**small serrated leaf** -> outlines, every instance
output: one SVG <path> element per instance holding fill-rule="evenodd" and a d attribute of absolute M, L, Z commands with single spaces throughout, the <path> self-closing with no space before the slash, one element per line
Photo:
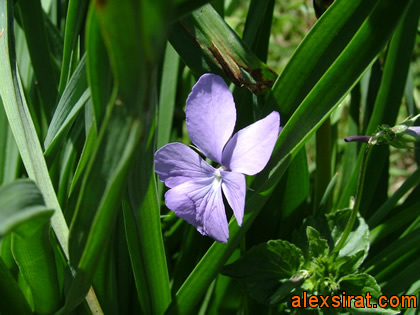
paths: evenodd
<path fill-rule="evenodd" d="M 310 258 L 320 257 L 324 257 L 328 255 L 329 251 L 329 247 L 327 242 L 328 241 L 323 238 L 322 238 L 320 234 L 317 230 L 310 226 L 308 226 L 306 230 L 306 234 L 308 239 L 309 247 L 309 254 Z"/>
<path fill-rule="evenodd" d="M 288 292 L 301 283 L 298 277 L 294 277 L 303 265 L 304 261 L 302 250 L 287 241 L 279 240 L 274 241 L 270 241 L 266 244 L 262 244 L 252 248 L 242 257 L 235 262 L 225 267 L 222 274 L 235 278 L 244 284 L 249 294 L 258 301 L 264 303 L 272 303 L 278 301 L 280 296 L 288 295 L 282 288 L 283 285 L 289 288 Z"/>
<path fill-rule="evenodd" d="M 339 280 L 340 290 L 345 291 L 347 295 L 365 295 L 368 291 L 372 297 L 376 298 L 381 295 L 381 290 L 379 286 L 374 277 L 368 274 L 364 273 L 360 273 L 356 274 L 349 274 L 344 276 Z"/>

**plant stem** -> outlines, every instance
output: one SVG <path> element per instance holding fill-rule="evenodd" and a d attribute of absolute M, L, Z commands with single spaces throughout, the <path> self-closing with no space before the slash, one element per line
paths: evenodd
<path fill-rule="evenodd" d="M 354 204 L 349 219 L 341 237 L 339 241 L 335 247 L 332 253 L 337 253 L 341 250 L 345 243 L 348 237 L 351 232 L 356 221 L 361 201 L 363 190 L 364 180 L 366 171 L 366 167 L 369 154 L 373 145 L 369 142 L 364 152 L 363 158 L 362 160 L 361 169 L 358 181 L 357 187 Z"/>
<path fill-rule="evenodd" d="M 329 117 L 319 128 L 316 132 L 316 162 L 315 183 L 314 206 L 314 215 L 315 215 L 320 205 L 320 203 L 329 184 L 331 179 L 331 150 L 331 123 Z M 329 211 L 329 206 L 331 203 L 331 198 L 328 198 L 326 205 L 323 209 Z"/>

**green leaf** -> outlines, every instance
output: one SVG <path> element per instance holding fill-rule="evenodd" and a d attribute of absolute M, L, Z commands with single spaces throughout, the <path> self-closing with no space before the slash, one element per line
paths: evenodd
<path fill-rule="evenodd" d="M 151 312 L 151 299 L 149 296 L 149 291 L 143 286 L 147 281 L 145 272 L 143 272 L 144 266 L 141 251 L 138 245 L 138 234 L 135 217 L 133 212 L 128 202 L 124 200 L 123 204 L 124 224 L 128 248 L 130 256 L 131 265 L 133 272 L 134 280 L 136 285 L 137 295 L 143 313 L 147 314 Z"/>
<path fill-rule="evenodd" d="M 98 146 L 95 150 L 86 171 L 79 197 L 76 212 L 71 223 L 69 248 L 71 265 L 78 269 L 67 298 L 65 307 L 62 311 L 67 311 L 72 309 L 82 301 L 88 291 L 93 279 L 96 264 L 99 260 L 104 247 L 109 243 L 114 226 L 122 191 L 129 167 L 132 161 L 134 152 L 140 137 L 140 123 L 127 115 L 124 107 L 116 106 L 112 112 L 108 122 L 104 122 L 102 131 L 98 140 Z"/>
<path fill-rule="evenodd" d="M 78 36 L 82 26 L 82 22 L 85 15 L 88 3 L 87 1 L 79 0 L 68 0 L 68 10 L 65 21 L 66 21 L 65 29 L 64 42 L 63 54 L 60 78 L 59 83 L 58 91 L 60 96 L 62 94 L 66 87 L 71 74 L 71 66 L 72 54 L 76 56 L 75 48 L 77 43 Z"/>
<path fill-rule="evenodd" d="M 176 19 L 181 18 L 204 5 L 205 4 L 210 2 L 213 0 L 175 0 L 175 11 L 174 18 Z"/>
<path fill-rule="evenodd" d="M 275 0 L 251 0 L 249 7 L 243 35 L 243 40 L 262 61 L 266 62 L 267 58 L 271 27 L 274 9 Z"/>
<path fill-rule="evenodd" d="M 60 300 L 54 256 L 49 238 L 50 219 L 55 211 L 46 209 L 43 197 L 33 181 L 29 180 L 20 180 L 0 188 L 0 200 L 2 200 L 0 207 L 0 237 L 7 233 L 13 232 L 12 237 L 11 248 L 13 256 L 26 283 L 29 287 L 31 292 L 34 310 L 39 313 L 51 313 L 57 310 Z"/>
<path fill-rule="evenodd" d="M 49 238 L 49 216 L 44 218 L 43 222 L 40 220 L 32 220 L 24 225 L 25 233 L 32 232 L 30 236 L 21 236 L 15 232 L 12 237 L 12 252 L 16 262 L 22 275 L 31 291 L 34 311 L 38 313 L 53 313 L 58 310 L 61 303 L 60 292 L 58 285 L 57 273 L 55 263 L 55 259 Z M 50 211 L 50 216 L 54 211 Z"/>
<path fill-rule="evenodd" d="M 91 6 L 88 12 L 86 37 L 87 57 L 86 63 L 87 71 L 87 77 L 89 84 L 94 111 L 95 122 L 99 127 L 105 114 L 106 107 L 112 92 L 112 76 L 110 63 L 104 40 L 101 34 L 97 13 L 93 5 Z"/>
<path fill-rule="evenodd" d="M 339 280 L 340 290 L 346 292 L 346 295 L 365 295 L 368 291 L 372 297 L 377 298 L 381 295 L 381 290 L 375 279 L 371 275 L 364 273 L 359 273 L 357 274 L 349 274 L 344 276 Z"/>
<path fill-rule="evenodd" d="M 306 233 L 309 245 L 309 255 L 310 259 L 316 258 L 320 258 L 328 256 L 329 252 L 329 247 L 326 239 L 322 238 L 319 232 L 315 229 L 310 226 L 309 225 L 306 229 Z"/>
<path fill-rule="evenodd" d="M 385 124 L 394 125 L 397 117 L 399 108 L 396 104 L 400 104 L 404 93 L 404 89 L 416 36 L 416 29 L 420 12 L 420 5 L 418 1 L 411 1 L 410 8 L 406 11 L 392 37 L 390 42 L 385 63 L 380 87 L 375 102 L 374 108 L 365 133 L 367 135 L 372 135 L 380 124 Z M 366 185 L 370 187 L 376 187 L 384 182 L 386 187 L 382 187 L 382 194 L 378 193 L 375 189 L 365 190 L 363 196 L 360 208 L 362 210 L 366 209 L 366 215 L 363 211 L 362 214 L 367 218 L 373 213 L 374 205 L 386 201 L 387 183 L 387 177 L 388 149 L 386 147 L 373 149 L 367 165 Z M 349 200 L 355 189 L 361 163 L 361 152 L 346 190 L 341 196 L 339 206 L 342 207 L 347 206 Z"/>
<path fill-rule="evenodd" d="M 374 244 L 387 237 L 391 235 L 397 231 L 401 233 L 415 220 L 419 217 L 420 213 L 420 200 L 411 205 L 405 205 L 405 204 L 390 210 L 394 210 L 396 214 L 375 227 L 375 228 L 371 230 L 369 237 L 370 243 Z"/>
<path fill-rule="evenodd" d="M 34 71 L 35 77 L 37 81 L 36 88 L 39 92 L 42 100 L 43 106 L 46 109 L 47 117 L 51 117 L 52 113 L 57 101 L 58 74 L 54 66 L 48 41 L 47 32 L 40 0 L 24 0 L 18 2 L 18 6 L 26 39 L 31 61 Z"/>
<path fill-rule="evenodd" d="M 32 314 L 31 310 L 24 296 L 18 286 L 16 281 L 1 258 L 0 259 L 0 298 L 2 302 L 0 305 L 0 312 L 6 314 Z"/>
<path fill-rule="evenodd" d="M 162 2 L 132 2 L 108 1 L 91 3 L 96 12 L 102 34 L 107 48 L 114 77 L 114 90 L 106 110 L 105 119 L 101 125 L 98 139 L 93 145 L 92 155 L 86 169 L 78 197 L 77 208 L 71 224 L 69 249 L 72 266 L 76 269 L 76 276 L 71 286 L 64 308 L 60 311 L 64 313 L 73 309 L 81 302 L 89 288 L 103 249 L 110 241 L 123 191 L 127 188 L 127 177 L 138 149 L 142 147 L 150 147 L 153 142 L 155 98 L 155 76 L 149 77 L 155 70 L 155 63 L 161 55 L 163 47 L 163 32 L 166 28 L 165 19 L 166 8 Z M 162 313 L 170 299 L 169 288 L 169 280 L 165 282 L 159 281 L 166 276 L 158 273 L 160 269 L 152 270 L 157 260 L 146 262 L 147 271 L 151 270 L 150 276 L 153 280 L 148 283 L 153 293 L 152 312 Z M 146 221 L 142 220 L 142 224 L 149 224 L 155 237 L 140 240 L 160 255 L 159 262 L 161 266 L 167 266 L 164 257 L 163 246 L 153 246 L 161 240 L 160 229 Z M 146 208 L 150 213 L 143 214 L 154 218 L 153 223 L 159 225 L 159 215 L 157 206 Z M 151 176 L 147 173 L 135 174 L 150 183 Z M 149 193 L 148 198 L 154 198 L 157 205 L 157 196 Z M 149 173 L 152 169 L 149 163 L 145 165 Z M 98 84 L 93 79 L 89 83 Z M 92 30 L 91 36 L 97 36 Z M 157 257 L 151 251 L 151 257 Z M 145 122 L 151 122 L 151 127 Z M 139 232 L 146 233 L 146 229 Z"/>
<path fill-rule="evenodd" d="M 146 97 L 150 88 L 150 74 L 153 70 L 154 64 L 163 55 L 164 41 L 163 33 L 165 35 L 166 27 L 165 18 L 168 11 L 167 2 L 162 0 L 151 2 L 147 1 L 122 3 L 118 1 L 113 0 L 104 2 L 95 2 L 91 4 L 95 6 L 98 19 L 108 52 L 111 66 L 114 75 L 115 85 L 118 89 L 118 96 L 123 103 L 127 103 L 135 111 L 140 111 L 145 104 Z M 120 35 L 125 33 L 125 37 Z"/>
<path fill-rule="evenodd" d="M 234 83 L 238 86 L 244 86 L 253 92 L 258 93 L 262 93 L 271 87 L 277 75 L 262 62 L 239 38 L 236 34 L 224 21 L 210 4 L 208 4 L 193 12 L 190 16 L 184 18 L 179 22 L 174 24 L 169 38 L 171 43 L 183 60 L 194 73 L 198 75 L 206 72 L 210 72 L 226 76 Z"/>
<path fill-rule="evenodd" d="M 350 256 L 362 251 L 367 255 L 369 248 L 369 230 L 368 226 L 363 218 L 359 216 L 357 223 L 353 229 L 350 233 L 344 244 L 343 248 L 339 251 L 339 256 Z M 327 215 L 328 223 L 331 230 L 331 234 L 333 239 L 335 243 L 339 240 L 347 222 L 350 216 L 351 209 L 346 209 L 337 211 L 333 214 Z"/>
<path fill-rule="evenodd" d="M 418 167 L 404 182 L 385 203 L 383 203 L 375 213 L 369 218 L 368 222 L 370 227 L 373 228 L 377 226 L 381 220 L 383 220 L 394 208 L 399 200 L 411 189 L 416 186 L 420 183 L 420 170 Z"/>
<path fill-rule="evenodd" d="M 0 39 L 0 51 L 5 52 L 0 55 L 0 93 L 6 113 L 22 159 L 29 177 L 34 180 L 40 189 L 44 197 L 47 208 L 54 209 L 55 212 L 51 220 L 51 224 L 64 253 L 67 254 L 68 232 L 68 228 L 60 208 L 49 174 L 37 134 L 27 106 L 17 68 L 14 46 L 12 29 L 13 22 L 12 1 L 2 1 L 0 4 L 0 31 L 3 35 Z"/>
<path fill-rule="evenodd" d="M 62 143 L 78 114 L 90 96 L 90 92 L 88 88 L 86 76 L 86 59 L 83 57 L 77 67 L 73 75 L 65 89 L 56 108 L 48 129 L 46 137 L 44 141 L 45 152 L 45 156 L 51 155 Z"/>
<path fill-rule="evenodd" d="M 30 236 L 33 232 L 33 230 L 25 224 L 30 221 L 43 222 L 48 221 L 53 211 L 46 208 L 43 197 L 34 182 L 30 180 L 18 180 L 0 188 L 0 200 L 2 201 L 0 205 L 0 238 L 5 235 L 13 231 L 16 231 L 23 235 Z"/>
<path fill-rule="evenodd" d="M 294 53 L 292 57 L 274 85 L 270 96 L 268 110 L 276 106 L 281 114 L 283 123 L 287 121 L 299 105 L 327 71 L 352 39 L 372 10 L 380 1 L 370 1 L 356 0 L 354 1 L 335 1 L 328 10 L 317 22 Z M 311 103 L 314 106 L 319 103 Z"/>
<path fill-rule="evenodd" d="M 293 288 L 299 285 L 303 282 L 304 277 L 297 274 L 304 262 L 303 252 L 297 247 L 287 241 L 277 240 L 256 246 L 247 251 L 241 258 L 223 269 L 223 274 L 238 279 L 245 287 L 248 293 L 259 302 L 264 303 L 276 303 L 293 290 Z"/>
<path fill-rule="evenodd" d="M 154 143 L 151 141 L 145 149 L 140 151 L 135 164 L 131 173 L 135 176 L 130 176 L 128 188 L 132 208 L 136 217 L 137 231 L 137 245 L 140 249 L 144 269 L 137 271 L 145 274 L 141 277 L 146 278 L 146 282 L 138 285 L 147 285 L 147 292 L 152 312 L 158 314 L 164 313 L 171 301 L 169 276 L 168 269 L 163 241 L 161 224 L 160 219 L 160 207 L 158 199 L 156 180 L 152 167 L 154 154 Z M 133 265 L 133 269 L 138 266 Z M 153 135 L 153 127 L 151 134 Z"/>
<path fill-rule="evenodd" d="M 159 148 L 168 143 L 171 135 L 172 125 L 176 96 L 178 74 L 179 62 L 179 56 L 168 41 L 166 48 L 162 73 L 162 80 L 160 86 L 159 104 L 157 134 L 157 142 L 156 147 Z"/>
<path fill-rule="evenodd" d="M 18 173 L 19 167 L 21 165 L 20 160 L 19 152 L 7 119 L 4 109 L 3 104 L 0 97 L 0 185 L 12 182 L 16 178 Z"/>

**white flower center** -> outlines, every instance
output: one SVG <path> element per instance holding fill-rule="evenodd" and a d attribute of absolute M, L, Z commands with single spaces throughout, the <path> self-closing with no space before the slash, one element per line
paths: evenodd
<path fill-rule="evenodd" d="M 220 171 L 221 167 L 217 169 L 216 169 L 214 173 L 213 186 L 215 188 L 219 188 L 217 187 L 221 184 L 222 178 L 221 173 Z"/>

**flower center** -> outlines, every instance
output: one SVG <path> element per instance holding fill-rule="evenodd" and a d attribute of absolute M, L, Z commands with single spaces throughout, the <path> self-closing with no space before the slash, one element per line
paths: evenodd
<path fill-rule="evenodd" d="M 221 184 L 222 178 L 220 170 L 221 169 L 223 168 L 221 167 L 217 169 L 216 169 L 214 173 L 213 186 L 215 188 L 216 188 Z"/>

